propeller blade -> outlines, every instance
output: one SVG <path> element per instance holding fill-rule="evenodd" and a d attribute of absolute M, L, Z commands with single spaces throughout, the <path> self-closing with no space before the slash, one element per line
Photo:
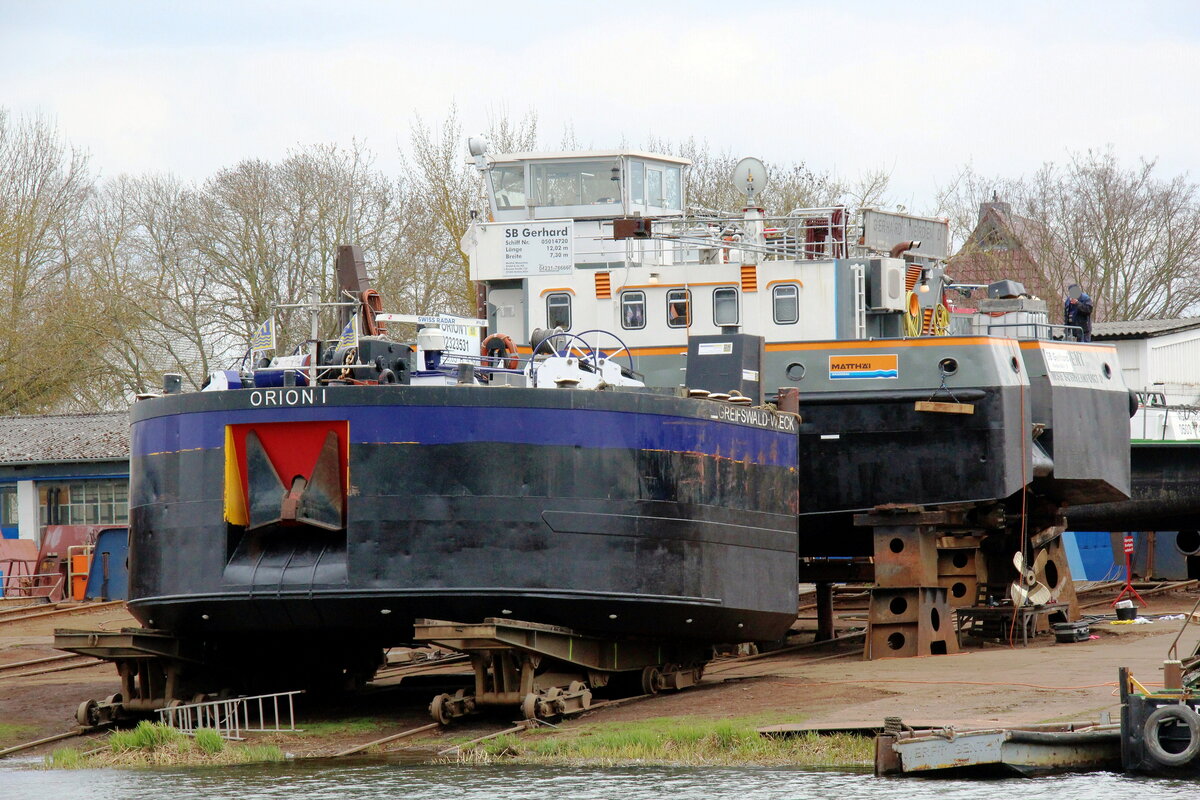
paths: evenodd
<path fill-rule="evenodd" d="M 1010 596 L 1015 606 L 1019 607 L 1025 605 L 1028 598 L 1028 593 L 1018 580 L 1010 585 Z"/>
<path fill-rule="evenodd" d="M 1046 585 L 1040 582 L 1036 582 L 1031 588 L 1028 593 L 1029 600 L 1033 605 L 1038 606 L 1044 605 L 1050 602 L 1052 596 L 1051 591 Z"/>
<path fill-rule="evenodd" d="M 1048 551 L 1044 549 L 1039 551 L 1034 560 L 1033 568 L 1033 572 L 1037 575 L 1039 580 L 1044 580 L 1045 568 L 1050 559 Z"/>

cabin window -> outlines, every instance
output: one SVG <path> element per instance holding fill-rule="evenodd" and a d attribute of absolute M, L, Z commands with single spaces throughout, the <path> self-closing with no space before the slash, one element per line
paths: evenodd
<path fill-rule="evenodd" d="M 663 169 L 647 168 L 646 173 L 646 197 L 645 201 L 647 206 L 656 207 L 660 208 L 665 207 L 666 201 L 663 190 Z"/>
<path fill-rule="evenodd" d="M 739 324 L 738 294 L 736 288 L 730 287 L 716 288 L 713 293 L 713 321 L 716 326 L 733 326 Z"/>
<path fill-rule="evenodd" d="M 610 161 L 598 161 L 561 164 L 532 164 L 533 195 L 539 206 L 603 205 L 620 203 L 620 180 L 613 180 L 613 168 L 617 163 Z"/>
<path fill-rule="evenodd" d="M 651 207 L 672 210 L 682 210 L 682 169 L 677 166 L 654 166 L 646 165 L 645 172 L 644 205 Z M 633 202 L 640 202 L 635 196 Z"/>
<path fill-rule="evenodd" d="M 645 310 L 646 302 L 645 293 L 641 291 L 628 291 L 621 294 L 621 324 L 624 329 L 641 329 L 645 327 Z"/>
<path fill-rule="evenodd" d="M 569 330 L 571 326 L 571 294 L 564 292 L 557 292 L 546 295 L 547 320 L 547 326 L 552 329 L 556 327 L 560 328 L 564 331 Z"/>
<path fill-rule="evenodd" d="M 499 166 L 493 168 L 490 173 L 493 195 L 495 199 L 497 209 L 516 209 L 525 207 L 525 183 L 523 166 Z"/>
<path fill-rule="evenodd" d="M 631 203 L 638 204 L 644 204 L 645 194 L 645 166 L 643 162 L 635 161 L 630 164 L 630 181 Z"/>
<path fill-rule="evenodd" d="M 664 207 L 673 210 L 681 210 L 682 204 L 681 167 L 667 167 L 665 171 L 665 182 L 664 195 L 666 202 Z"/>
<path fill-rule="evenodd" d="M 799 320 L 798 305 L 798 287 L 793 284 L 782 284 L 774 287 L 772 291 L 773 319 L 776 324 L 794 324 Z"/>
<path fill-rule="evenodd" d="M 667 292 L 667 303 L 668 325 L 674 328 L 688 327 L 691 323 L 690 302 L 690 292 L 685 289 L 674 289 Z"/>

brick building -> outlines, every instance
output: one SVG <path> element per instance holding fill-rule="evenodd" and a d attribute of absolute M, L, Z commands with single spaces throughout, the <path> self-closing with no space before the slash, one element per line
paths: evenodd
<path fill-rule="evenodd" d="M 958 252 L 948 261 L 947 272 L 958 283 L 988 284 L 1005 278 L 1022 283 L 1030 294 L 1046 301 L 1052 323 L 1061 323 L 1063 297 L 1073 271 L 1067 258 L 1044 222 L 1014 214 L 1009 203 L 994 200 L 980 205 L 978 223 Z"/>

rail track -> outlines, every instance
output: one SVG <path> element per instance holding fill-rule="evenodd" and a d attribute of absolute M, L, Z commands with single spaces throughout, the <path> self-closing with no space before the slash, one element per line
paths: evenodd
<path fill-rule="evenodd" d="M 99 665 L 108 663 L 102 660 L 93 657 L 73 654 L 58 655 L 4 664 L 0 664 L 0 681 L 27 677 Z M 14 671 L 23 669 L 27 671 Z"/>
<path fill-rule="evenodd" d="M 94 603 L 62 603 L 52 604 L 47 608 L 39 610 L 31 610 L 31 608 L 40 609 L 40 604 L 35 604 L 31 606 L 22 606 L 10 609 L 0 610 L 0 625 L 7 623 L 74 613 L 89 613 L 93 611 L 121 606 L 124 606 L 125 602 L 119 600 Z"/>

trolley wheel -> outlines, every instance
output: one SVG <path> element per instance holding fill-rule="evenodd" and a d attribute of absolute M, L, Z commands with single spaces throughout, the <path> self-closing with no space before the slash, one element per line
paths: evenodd
<path fill-rule="evenodd" d="M 1147 753 L 1152 760 L 1165 767 L 1179 767 L 1189 764 L 1200 752 L 1200 715 L 1189 706 L 1181 704 L 1159 706 L 1147 717 L 1143 728 L 1144 742 Z M 1160 736 L 1161 728 L 1166 725 L 1180 727 L 1186 730 L 1188 737 L 1185 745 L 1177 751 L 1168 750 L 1163 744 Z"/>
<path fill-rule="evenodd" d="M 580 705 L 580 710 L 588 710 L 591 706 L 592 694 L 585 683 L 580 681 L 572 681 L 569 686 L 568 690 L 571 695 L 578 697 Z"/>
<path fill-rule="evenodd" d="M 432 719 L 442 725 L 448 725 L 451 719 L 447 709 L 447 703 L 452 698 L 447 694 L 439 694 L 432 699 L 429 709 Z"/>
<path fill-rule="evenodd" d="M 647 666 L 642 670 L 641 687 L 644 694 L 657 694 L 660 690 L 660 684 L 661 674 L 659 669 L 654 666 Z"/>
<path fill-rule="evenodd" d="M 82 727 L 96 727 L 99 723 L 99 709 L 97 701 L 93 699 L 84 701 L 80 704 L 77 710 L 76 717 L 78 724 Z"/>
<path fill-rule="evenodd" d="M 524 719 L 531 720 L 536 719 L 537 715 L 538 698 L 535 694 L 531 693 L 524 696 L 521 705 L 521 712 Z"/>

